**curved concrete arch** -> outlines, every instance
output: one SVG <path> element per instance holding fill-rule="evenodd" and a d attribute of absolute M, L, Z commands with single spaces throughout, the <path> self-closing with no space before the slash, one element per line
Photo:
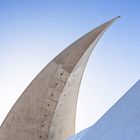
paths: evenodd
<path fill-rule="evenodd" d="M 116 19 L 116 17 L 98 27 L 93 30 L 82 37 L 72 44 L 50 62 L 37 76 L 26 89 L 18 100 L 13 107 L 7 116 L 0 129 L 0 139 L 3 140 L 64 140 L 70 135 L 74 134 L 75 128 L 75 119 L 77 99 L 82 76 L 86 65 L 90 55 L 96 44 L 105 31 Z"/>

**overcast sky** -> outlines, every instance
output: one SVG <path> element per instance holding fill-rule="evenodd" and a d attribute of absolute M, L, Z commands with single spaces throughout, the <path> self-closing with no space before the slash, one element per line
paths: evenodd
<path fill-rule="evenodd" d="M 77 111 L 76 131 L 79 131 L 93 124 L 140 78 L 140 20 L 139 16 L 140 10 L 140 0 L 70 0 L 0 0 L 0 125 L 15 102 L 34 77 L 40 72 L 42 68 L 60 52 L 79 37 L 104 22 L 112 18 L 120 15 L 122 17 L 109 28 L 96 47 L 91 56 L 85 71 L 82 82 L 79 95 Z"/>

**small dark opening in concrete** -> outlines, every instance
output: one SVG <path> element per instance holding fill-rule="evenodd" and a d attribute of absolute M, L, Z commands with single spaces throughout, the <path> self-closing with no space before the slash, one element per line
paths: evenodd
<path fill-rule="evenodd" d="M 60 75 L 63 75 L 63 73 L 60 73 Z"/>

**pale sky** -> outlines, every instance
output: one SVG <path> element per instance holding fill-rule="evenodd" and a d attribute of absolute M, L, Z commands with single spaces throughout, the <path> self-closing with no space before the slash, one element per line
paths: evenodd
<path fill-rule="evenodd" d="M 76 130 L 77 132 L 93 124 L 140 78 L 140 27 L 139 29 L 140 21 L 139 15 L 140 11 L 140 4 L 139 0 L 110 0 L 106 1 L 94 0 L 72 0 L 68 1 L 64 0 L 0 0 L 0 75 L 0 125 L 15 102 L 31 81 L 42 69 L 50 61 L 60 52 L 79 37 L 97 26 L 110 19 L 117 16 L 123 16 L 119 20 L 112 25 L 99 42 L 92 54 L 89 61 L 84 74 L 80 90 L 78 101 L 77 113 Z"/>

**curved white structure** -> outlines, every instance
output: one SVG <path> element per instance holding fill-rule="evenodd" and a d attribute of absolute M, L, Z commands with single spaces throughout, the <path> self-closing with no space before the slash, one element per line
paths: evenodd
<path fill-rule="evenodd" d="M 2 125 L 0 129 L 0 140 L 64 140 L 75 132 L 75 118 L 76 110 L 77 98 L 82 76 L 86 65 L 90 55 L 96 44 L 105 31 L 116 19 L 116 17 L 98 27 L 93 30 L 82 37 L 72 44 L 50 62 L 37 76 L 31 83 L 24 92 L 15 104 L 9 113 Z"/>
<path fill-rule="evenodd" d="M 127 93 L 114 105 L 103 116 L 99 121 L 92 126 L 86 129 L 74 136 L 69 139 L 70 140 L 140 140 L 140 79 L 133 87 L 129 89 Z"/>

